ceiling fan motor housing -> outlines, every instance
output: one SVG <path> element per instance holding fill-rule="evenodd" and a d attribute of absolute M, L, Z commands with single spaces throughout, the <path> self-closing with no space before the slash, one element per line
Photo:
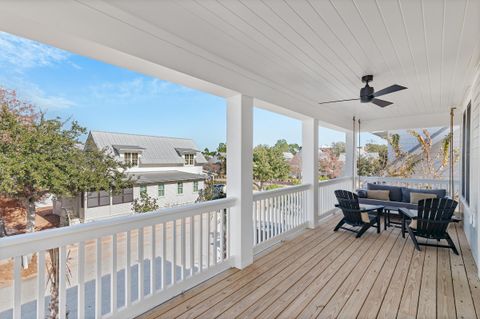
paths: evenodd
<path fill-rule="evenodd" d="M 370 102 L 373 98 L 374 90 L 374 88 L 369 86 L 368 83 L 367 83 L 365 87 L 360 90 L 360 100 L 362 103 L 366 103 Z"/>

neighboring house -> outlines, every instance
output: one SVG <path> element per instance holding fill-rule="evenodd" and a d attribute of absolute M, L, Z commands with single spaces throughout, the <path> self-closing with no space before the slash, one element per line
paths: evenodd
<path fill-rule="evenodd" d="M 409 133 L 409 130 L 393 130 L 389 131 L 375 132 L 374 134 L 382 138 L 386 139 L 394 134 L 398 134 L 400 136 L 399 143 L 400 149 L 411 154 L 422 154 L 422 148 L 416 137 Z M 441 152 L 442 142 L 449 133 L 449 127 L 433 127 L 427 129 L 432 139 L 432 154 L 438 154 Z M 459 127 L 455 125 L 453 133 L 453 141 L 454 149 L 459 149 L 460 141 L 460 134 Z M 395 163 L 396 159 L 394 151 L 391 145 L 388 143 L 388 161 L 391 163 Z M 414 172 L 411 178 L 425 178 L 420 169 Z M 455 176 L 459 176 L 459 163 L 458 160 L 455 164 Z M 443 179 L 448 179 L 449 170 L 445 169 L 442 175 Z M 439 166 L 440 164 L 439 160 L 436 160 L 435 166 Z M 416 131 L 420 132 L 423 137 L 422 129 L 417 129 Z"/>
<path fill-rule="evenodd" d="M 288 162 L 289 162 L 294 158 L 294 154 L 293 154 L 290 152 L 283 152 L 283 158 Z"/>
<path fill-rule="evenodd" d="M 139 198 L 141 192 L 145 192 L 151 197 L 156 198 L 158 203 L 161 208 L 193 203 L 198 199 L 199 191 L 203 189 L 206 175 L 202 174 L 202 166 L 208 162 L 197 148 L 193 140 L 188 139 L 118 133 L 91 131 L 86 141 L 85 149 L 91 148 L 104 149 L 112 154 L 119 160 L 133 165 L 127 170 L 127 175 L 131 176 L 135 186 L 129 189 L 124 189 L 118 194 L 114 194 L 110 191 L 88 192 L 77 198 L 66 199 L 62 201 L 62 207 L 78 211 L 78 216 L 85 221 L 100 219 L 120 215 L 132 213 L 132 203 L 135 198 Z"/>

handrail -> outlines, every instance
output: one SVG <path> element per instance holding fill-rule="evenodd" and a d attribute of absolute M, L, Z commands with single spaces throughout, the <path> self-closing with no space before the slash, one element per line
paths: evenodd
<path fill-rule="evenodd" d="M 351 176 L 347 176 L 345 177 L 341 177 L 333 179 L 322 181 L 319 182 L 319 187 L 320 187 L 324 186 L 338 183 L 349 180 L 352 180 L 353 177 Z"/>
<path fill-rule="evenodd" d="M 253 193 L 253 200 L 256 201 L 276 196 L 288 194 L 290 193 L 304 191 L 310 189 L 311 185 L 309 184 L 301 184 L 303 185 L 298 185 L 266 191 L 258 191 Z"/>
<path fill-rule="evenodd" d="M 211 201 L 198 203 L 163 209 L 154 212 L 115 217 L 90 223 L 78 224 L 67 227 L 43 230 L 43 231 L 24 234 L 3 238 L 0 241 L 0 260 L 12 257 L 26 255 L 38 251 L 50 249 L 80 242 L 134 229 L 176 220 L 180 218 L 189 217 L 197 214 L 215 211 L 233 207 L 236 202 L 236 198 L 227 198 Z"/>
<path fill-rule="evenodd" d="M 436 184 L 445 183 L 449 183 L 448 179 L 432 179 L 410 178 L 392 177 L 370 176 L 359 176 L 360 180 L 383 180 L 387 182 L 389 181 L 394 182 L 416 183 L 438 183 Z M 454 183 L 458 183 L 459 181 L 454 179 Z"/>

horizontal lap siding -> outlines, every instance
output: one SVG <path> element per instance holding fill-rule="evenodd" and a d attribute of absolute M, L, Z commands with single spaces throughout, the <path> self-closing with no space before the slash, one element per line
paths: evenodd
<path fill-rule="evenodd" d="M 478 226 L 479 228 L 478 216 L 480 184 L 480 103 L 480 73 L 472 86 L 471 99 L 471 152 L 470 193 L 470 207 L 466 208 L 464 214 L 465 221 L 464 228 L 468 241 L 471 247 L 473 256 L 478 266 L 479 264 L 479 234 Z M 461 116 L 460 112 L 457 116 Z M 469 101 L 467 101 L 465 107 Z"/>

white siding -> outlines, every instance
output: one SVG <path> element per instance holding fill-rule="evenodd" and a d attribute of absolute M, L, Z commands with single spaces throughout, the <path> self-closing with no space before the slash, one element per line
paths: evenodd
<path fill-rule="evenodd" d="M 461 112 L 457 112 L 457 116 L 461 117 L 469 102 L 471 101 L 471 158 L 470 163 L 471 167 L 470 174 L 470 205 L 464 205 L 464 230 L 472 250 L 472 253 L 478 266 L 480 263 L 480 246 L 479 242 L 480 236 L 480 232 L 479 213 L 478 213 L 480 201 L 480 144 L 480 70 L 477 74 L 475 82 L 473 83 L 471 91 L 462 108 Z"/>
<path fill-rule="evenodd" d="M 147 194 L 151 197 L 157 199 L 157 202 L 161 208 L 176 206 L 194 203 L 198 198 L 199 192 L 194 192 L 193 189 L 193 181 L 183 182 L 183 194 L 177 194 L 177 183 L 165 183 L 165 196 L 161 197 L 158 197 L 158 185 L 147 185 Z M 123 203 L 114 205 L 104 206 L 85 209 L 85 220 L 88 221 L 102 219 L 121 215 L 132 214 L 132 203 Z M 140 186 L 135 186 L 133 191 L 134 199 L 140 197 Z M 204 188 L 204 182 L 199 180 L 199 191 Z"/>

